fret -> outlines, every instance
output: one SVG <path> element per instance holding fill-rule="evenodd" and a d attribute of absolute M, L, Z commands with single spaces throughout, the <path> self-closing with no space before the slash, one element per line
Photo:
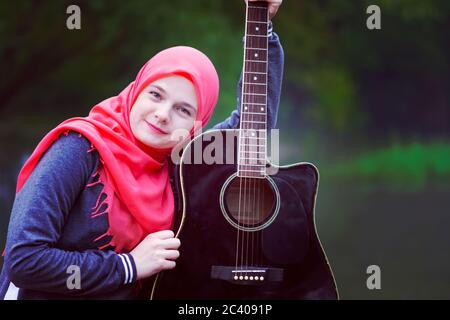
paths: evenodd
<path fill-rule="evenodd" d="M 260 144 L 251 144 L 241 141 L 240 143 L 240 147 L 245 147 L 240 149 L 242 150 L 240 151 L 244 152 L 252 150 L 259 151 L 264 151 L 266 150 L 261 150 L 266 148 L 266 144 L 265 141 L 259 141 L 261 142 L 253 141 L 251 142 L 256 142 Z M 248 149 L 251 147 L 256 147 L 254 148 Z M 244 148 L 249 147 L 246 149 Z"/>
<path fill-rule="evenodd" d="M 244 157 L 240 157 L 241 161 L 242 159 L 247 160 L 257 160 L 261 161 L 266 159 L 264 157 L 258 158 Z"/>
<path fill-rule="evenodd" d="M 266 175 L 265 170 L 265 168 L 261 168 L 260 170 L 250 170 L 238 169 L 238 176 L 246 177 L 251 178 L 262 178 Z"/>
<path fill-rule="evenodd" d="M 241 139 L 244 139 L 244 141 L 248 141 L 249 143 L 252 142 L 259 143 L 258 146 L 265 147 L 266 145 L 266 140 L 265 138 L 249 137 L 241 137 Z M 246 142 L 239 142 L 246 145 L 248 145 L 244 143 Z M 250 141 L 250 139 L 254 139 L 256 139 L 251 141 Z M 245 140 L 246 139 L 249 139 L 249 140 Z M 258 141 L 259 140 L 261 141 Z"/>
<path fill-rule="evenodd" d="M 257 129 L 252 129 L 250 130 L 241 130 L 244 132 L 250 132 L 248 131 L 253 132 L 258 132 L 258 131 L 262 133 L 266 132 L 266 131 L 265 129 L 261 129 L 255 130 Z"/>
<path fill-rule="evenodd" d="M 266 72 L 258 72 L 254 71 L 252 72 L 246 72 L 248 75 L 249 73 L 261 75 L 266 75 Z"/>
<path fill-rule="evenodd" d="M 264 117 L 264 119 L 267 115 L 267 113 L 263 111 L 266 110 L 263 108 L 262 110 L 258 108 L 253 108 L 254 110 L 249 111 L 249 109 L 246 105 L 246 107 L 244 107 L 242 114 L 245 114 L 250 117 L 255 117 L 255 119 L 259 116 Z M 260 112 L 254 112 L 256 111 L 262 111 Z M 257 109 L 259 110 L 256 110 Z"/>
<path fill-rule="evenodd" d="M 266 96 L 266 89 L 265 87 L 257 86 L 246 85 L 243 89 L 245 95 L 253 95 L 261 97 L 262 96 Z"/>
<path fill-rule="evenodd" d="M 259 7 L 260 6 L 248 6 L 248 8 L 252 8 L 259 9 L 267 10 L 267 7 L 263 6 Z"/>
<path fill-rule="evenodd" d="M 259 159 L 259 161 L 264 161 L 264 163 L 238 163 L 239 166 L 253 167 L 251 166 L 261 167 L 266 166 L 266 159 L 261 159 L 263 158 Z"/>
<path fill-rule="evenodd" d="M 257 145 L 249 144 L 245 144 L 241 143 L 241 146 L 247 146 L 245 147 L 249 146 L 249 147 L 253 146 L 262 148 L 266 148 L 266 147 L 265 145 L 261 145 L 255 144 Z"/>
<path fill-rule="evenodd" d="M 266 104 L 264 103 L 257 103 L 254 102 L 250 103 L 243 103 L 246 105 L 259 105 L 266 106 Z"/>
<path fill-rule="evenodd" d="M 245 49 L 250 50 L 262 50 L 264 52 L 268 50 L 267 48 L 254 48 L 248 47 Z"/>
<path fill-rule="evenodd" d="M 248 23 L 255 23 L 264 24 L 268 25 L 268 22 L 260 21 L 247 20 Z"/>
<path fill-rule="evenodd" d="M 263 149 L 261 148 L 266 148 L 266 144 L 265 141 L 261 141 L 260 144 L 257 144 L 259 150 L 259 148 Z M 241 141 L 240 144 L 245 147 L 248 146 L 250 145 L 244 143 L 244 142 Z M 240 151 L 242 152 L 246 152 L 251 150 L 249 150 L 241 149 Z M 254 150 L 253 148 L 252 150 Z"/>
<path fill-rule="evenodd" d="M 255 85 L 266 86 L 266 84 L 260 83 L 246 82 L 242 83 L 245 85 Z"/>
<path fill-rule="evenodd" d="M 247 79 L 246 80 L 244 76 L 244 82 L 243 80 L 242 85 L 247 85 L 264 86 L 268 85 L 266 83 L 262 81 L 257 81 L 260 79 L 258 78 L 257 77 L 255 81 L 255 78 Z M 259 88 L 261 87 L 256 87 Z"/>
<path fill-rule="evenodd" d="M 238 170 L 241 171 L 246 171 L 261 172 L 265 171 L 266 167 L 266 165 L 252 165 L 242 164 L 238 164 Z"/>
<path fill-rule="evenodd" d="M 261 143 L 261 141 L 263 145 L 265 145 L 266 138 L 264 137 L 253 137 L 243 136 L 239 139 L 243 139 L 245 140 L 243 141 L 248 141 L 249 143 L 252 142 Z M 255 140 L 250 140 L 250 139 L 254 139 Z M 246 140 L 244 139 L 248 139 L 249 140 Z M 259 139 L 260 141 L 258 141 Z"/>
<path fill-rule="evenodd" d="M 266 133 L 262 130 L 251 130 L 251 129 L 249 130 L 242 130 L 242 135 L 249 137 L 249 136 L 254 137 L 258 132 L 259 131 L 259 134 L 264 133 Z"/>
<path fill-rule="evenodd" d="M 241 178 L 261 179 L 265 179 L 266 175 L 264 172 L 262 172 L 258 174 L 254 173 L 250 173 L 242 174 L 238 172 L 238 174 L 237 176 Z"/>
<path fill-rule="evenodd" d="M 266 63 L 266 61 L 254 60 L 246 59 L 245 62 L 253 62 L 262 63 Z"/>
<path fill-rule="evenodd" d="M 265 141 L 267 139 L 264 137 L 253 137 L 245 136 L 241 136 L 241 139 L 250 139 L 261 140 Z M 251 141 L 254 142 L 258 142 L 256 141 Z"/>
<path fill-rule="evenodd" d="M 243 123 L 248 123 L 263 124 L 267 123 L 267 121 L 266 117 L 253 118 L 256 116 L 247 115 L 249 116 L 247 116 L 242 118 L 241 121 Z M 250 136 L 249 138 L 251 138 Z"/>
<path fill-rule="evenodd" d="M 242 122 L 247 123 L 264 123 L 265 125 L 266 121 L 254 121 L 242 120 Z"/>
<path fill-rule="evenodd" d="M 266 96 L 267 94 L 252 93 L 248 93 L 244 92 L 244 95 L 253 95 L 262 96 Z"/>
<path fill-rule="evenodd" d="M 262 143 L 262 145 L 265 145 L 266 138 L 264 137 L 254 137 L 242 136 L 240 139 L 245 141 L 258 143 Z M 250 139 L 254 139 L 255 140 L 250 140 Z M 247 139 L 249 140 L 244 140 Z M 259 140 L 261 141 L 258 141 Z"/>
<path fill-rule="evenodd" d="M 237 176 L 241 178 L 261 179 L 265 179 L 266 175 L 265 172 L 262 172 L 258 174 L 254 173 L 247 173 L 243 174 L 239 172 Z"/>
<path fill-rule="evenodd" d="M 263 37 L 267 38 L 269 36 L 265 35 L 259 35 L 251 34 L 247 34 L 247 37 Z"/>
<path fill-rule="evenodd" d="M 265 152 L 263 151 L 244 151 L 242 152 L 250 153 L 265 154 Z"/>
<path fill-rule="evenodd" d="M 245 82 L 243 83 L 244 87 L 244 91 L 249 92 L 260 93 L 258 94 L 266 93 L 266 84 L 260 83 Z M 251 89 L 250 91 L 247 89 Z"/>
<path fill-rule="evenodd" d="M 260 112 L 251 112 L 246 111 L 242 112 L 243 116 L 245 114 L 251 114 L 260 115 L 264 115 L 265 117 L 266 113 Z"/>
<path fill-rule="evenodd" d="M 239 169 L 240 171 L 251 172 L 255 172 L 262 173 L 262 170 L 253 170 L 243 169 Z"/>

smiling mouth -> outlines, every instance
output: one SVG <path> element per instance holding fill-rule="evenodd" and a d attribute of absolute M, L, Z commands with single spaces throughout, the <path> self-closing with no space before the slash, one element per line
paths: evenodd
<path fill-rule="evenodd" d="M 155 126 L 150 123 L 146 121 L 145 121 L 154 132 L 161 134 L 166 134 L 168 133 L 164 131 Z"/>

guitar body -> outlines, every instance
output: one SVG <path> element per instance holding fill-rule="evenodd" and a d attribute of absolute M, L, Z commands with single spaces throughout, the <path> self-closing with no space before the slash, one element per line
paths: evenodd
<path fill-rule="evenodd" d="M 300 163 L 288 166 L 276 167 L 267 163 L 267 176 L 263 178 L 242 178 L 236 176 L 238 159 L 228 155 L 237 155 L 238 130 L 212 130 L 198 136 L 188 144 L 183 153 L 180 164 L 175 165 L 173 187 L 179 203 L 176 207 L 175 230 L 181 241 L 180 253 L 175 270 L 161 272 L 155 279 L 152 292 L 152 299 L 337 299 L 338 295 L 332 272 L 317 235 L 314 219 L 314 212 L 319 176 L 315 166 L 308 163 Z M 200 149 L 203 156 L 213 154 L 218 163 L 191 164 Z M 220 141 L 222 147 L 216 148 L 211 144 Z M 231 135 L 235 138 L 225 138 Z"/>

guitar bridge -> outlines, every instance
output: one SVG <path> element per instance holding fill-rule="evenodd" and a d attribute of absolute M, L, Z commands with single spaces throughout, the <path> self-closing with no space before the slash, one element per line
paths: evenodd
<path fill-rule="evenodd" d="M 258 285 L 263 284 L 269 282 L 282 282 L 283 278 L 283 269 L 279 268 L 275 268 L 253 267 L 250 266 L 237 269 L 235 266 L 231 267 L 227 266 L 211 266 L 211 279 L 217 279 L 224 280 L 235 284 L 244 285 Z"/>

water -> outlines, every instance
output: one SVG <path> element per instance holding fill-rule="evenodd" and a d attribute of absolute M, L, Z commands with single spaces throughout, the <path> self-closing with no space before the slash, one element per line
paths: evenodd
<path fill-rule="evenodd" d="M 450 243 L 450 189 L 436 183 L 427 185 L 423 190 L 414 192 L 400 190 L 392 191 L 366 183 L 321 179 L 316 208 L 316 223 L 320 238 L 328 257 L 335 275 L 339 290 L 342 299 L 450 299 L 450 257 L 448 248 Z M 18 171 L 28 154 L 24 154 L 16 161 L 11 161 L 9 167 L 1 166 L 0 195 L 0 239 L 2 246 L 6 237 L 7 226 L 14 197 L 14 190 Z M 381 269 L 381 290 L 369 290 L 365 284 L 369 275 L 365 272 L 370 265 L 378 265 Z"/>

